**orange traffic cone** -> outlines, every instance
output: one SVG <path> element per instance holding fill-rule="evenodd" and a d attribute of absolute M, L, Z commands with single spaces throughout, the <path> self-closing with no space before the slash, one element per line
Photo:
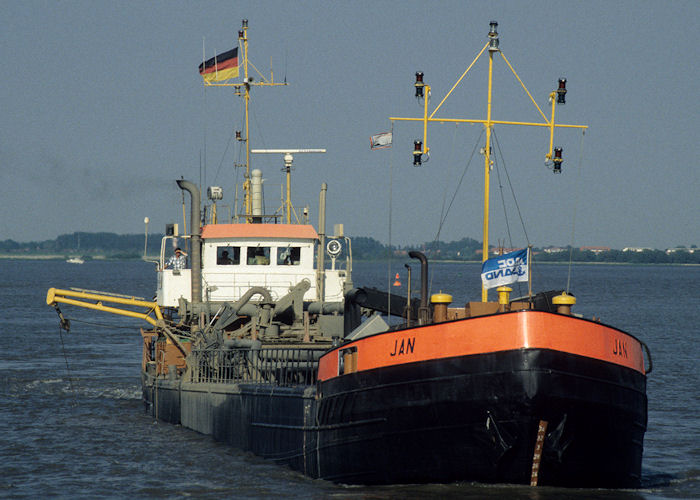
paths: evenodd
<path fill-rule="evenodd" d="M 394 281 L 393 286 L 397 287 L 401 286 L 401 283 L 399 279 L 399 273 L 396 273 L 395 278 L 395 283 Z"/>

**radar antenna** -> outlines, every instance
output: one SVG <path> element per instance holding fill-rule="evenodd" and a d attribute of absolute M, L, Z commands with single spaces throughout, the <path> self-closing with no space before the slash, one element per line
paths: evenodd
<path fill-rule="evenodd" d="M 284 170 L 286 173 L 286 199 L 284 202 L 284 210 L 286 217 L 286 223 L 291 225 L 291 215 L 294 210 L 291 201 L 291 169 L 293 162 L 293 154 L 310 153 L 325 153 L 327 149 L 254 149 L 249 152 L 256 154 L 282 154 L 284 162 Z M 299 219 L 294 212 L 295 219 Z"/>

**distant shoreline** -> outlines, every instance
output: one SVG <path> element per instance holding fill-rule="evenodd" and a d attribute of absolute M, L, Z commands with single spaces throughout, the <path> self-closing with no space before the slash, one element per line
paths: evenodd
<path fill-rule="evenodd" d="M 50 255 L 43 255 L 39 254 L 33 255 L 26 255 L 4 254 L 0 254 L 0 259 L 7 260 L 66 260 L 72 256 Z M 101 259 L 101 257 L 96 256 L 92 259 Z"/>
<path fill-rule="evenodd" d="M 147 240 L 143 234 L 128 234 L 76 232 L 59 236 L 54 240 L 20 243 L 13 240 L 0 241 L 0 259 L 49 260 L 56 261 L 73 257 L 81 257 L 85 260 L 100 260 L 133 261 L 142 260 L 143 252 L 150 252 L 148 260 L 159 258 L 162 250 L 162 233 L 150 233 Z M 567 263 L 571 261 L 579 263 L 623 264 L 700 264 L 700 249 L 695 244 L 688 247 L 681 246 L 663 250 L 636 247 L 619 250 L 606 247 L 533 247 L 533 262 Z M 466 237 L 457 241 L 421 243 L 402 247 L 388 246 L 371 237 L 357 236 L 353 238 L 352 248 L 355 261 L 384 261 L 390 258 L 408 258 L 408 248 L 420 249 L 431 262 L 480 262 L 483 245 L 475 239 Z M 496 250 L 491 247 L 489 254 Z"/>
<path fill-rule="evenodd" d="M 573 261 L 572 264 L 595 265 L 643 266 L 700 266 L 700 264 L 694 263 L 654 263 L 632 262 L 619 262 L 611 261 L 607 262 L 591 261 Z M 481 264 L 483 261 L 465 260 L 429 260 L 429 264 Z M 534 265 L 556 265 L 561 266 L 568 265 L 570 261 L 538 261 L 534 260 Z M 374 260 L 362 259 L 353 259 L 353 262 L 381 262 L 386 263 L 389 259 L 378 259 Z M 391 259 L 394 261 L 399 261 L 402 259 Z"/>
<path fill-rule="evenodd" d="M 76 255 L 65 255 L 43 254 L 20 255 L 14 254 L 0 254 L 0 260 L 56 260 L 65 261 L 71 258 L 80 257 Z M 91 260 L 104 261 L 122 261 L 126 260 L 133 261 L 147 261 L 158 260 L 158 256 L 146 256 L 146 260 L 141 257 L 125 257 L 101 255 L 92 255 L 88 256 L 83 256 L 86 262 Z"/>
<path fill-rule="evenodd" d="M 698 267 L 700 264 L 694 263 L 653 263 L 619 262 L 573 261 L 572 264 L 593 265 L 638 266 L 677 266 Z M 0 254 L 0 260 L 20 260 L 65 261 L 70 258 L 76 256 L 66 255 L 44 254 L 29 255 Z M 86 263 L 91 260 L 100 261 L 137 261 L 152 262 L 158 260 L 158 256 L 147 256 L 145 259 L 140 257 L 112 257 L 104 255 L 93 255 L 86 258 Z M 479 264 L 482 262 L 471 260 L 467 261 L 457 260 L 430 260 L 430 264 Z M 569 261 L 535 261 L 535 265 L 568 265 Z M 389 259 L 354 259 L 354 262 L 371 262 L 386 263 Z M 396 258 L 391 261 L 402 261 L 405 259 Z"/>

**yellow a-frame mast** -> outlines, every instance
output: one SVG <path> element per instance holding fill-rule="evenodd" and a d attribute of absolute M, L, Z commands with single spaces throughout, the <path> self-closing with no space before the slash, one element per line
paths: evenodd
<path fill-rule="evenodd" d="M 491 21 L 488 35 L 489 40 L 465 71 L 434 110 L 428 116 L 428 103 L 430 95 L 430 86 L 423 82 L 423 73 L 417 72 L 415 85 L 416 97 L 424 99 L 424 113 L 422 118 L 412 118 L 390 117 L 391 121 L 416 121 L 423 122 L 423 141 L 414 141 L 414 165 L 418 166 L 422 164 L 422 155 L 428 155 L 430 150 L 427 144 L 427 126 L 429 122 L 456 123 L 479 123 L 484 125 L 486 134 L 484 153 L 484 202 L 482 262 L 488 259 L 490 171 L 491 167 L 491 137 L 492 129 L 495 124 L 514 125 L 545 127 L 550 129 L 549 149 L 545 156 L 546 164 L 552 163 L 555 174 L 561 172 L 562 154 L 562 148 L 554 148 L 554 129 L 558 127 L 584 129 L 589 127 L 581 125 L 571 125 L 555 123 L 555 109 L 557 103 L 564 104 L 566 91 L 565 85 L 566 79 L 559 79 L 559 89 L 550 93 L 549 98 L 551 102 L 551 118 L 548 120 L 527 89 L 499 47 L 499 38 L 496 30 L 498 23 Z M 495 54 L 500 54 L 539 112 L 545 122 L 521 122 L 515 121 L 493 120 L 491 115 L 492 103 L 492 89 L 493 59 Z M 461 81 L 487 49 L 489 54 L 488 88 L 487 101 L 487 114 L 486 119 L 458 119 L 434 118 L 436 113 Z M 488 290 L 482 286 L 482 301 L 487 302 Z"/>
<path fill-rule="evenodd" d="M 274 75 L 271 68 L 269 80 L 265 78 L 259 70 L 249 61 L 248 52 L 248 39 L 247 35 L 248 25 L 248 19 L 242 19 L 242 29 L 238 31 L 239 48 L 242 44 L 243 52 L 243 82 L 227 82 L 221 83 L 204 81 L 204 84 L 210 86 L 233 87 L 235 90 L 235 95 L 243 96 L 244 100 L 245 118 L 245 138 L 242 138 L 239 131 L 236 132 L 236 139 L 244 142 L 246 154 L 245 165 L 245 174 L 243 187 L 244 191 L 244 211 L 246 223 L 252 223 L 252 207 L 250 165 L 249 118 L 249 112 L 250 90 L 251 86 L 276 86 L 287 85 L 287 81 L 280 83 L 274 81 Z M 254 78 L 249 76 L 249 66 L 252 67 L 259 76 L 261 81 L 254 81 Z"/>

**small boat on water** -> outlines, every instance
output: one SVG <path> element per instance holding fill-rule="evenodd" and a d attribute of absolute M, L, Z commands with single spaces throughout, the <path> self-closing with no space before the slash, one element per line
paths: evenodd
<path fill-rule="evenodd" d="M 71 257 L 66 260 L 67 263 L 76 264 L 84 264 L 84 259 L 80 257 Z"/>
<path fill-rule="evenodd" d="M 49 289 L 47 299 L 67 326 L 58 304 L 68 304 L 144 319 L 142 373 L 143 399 L 156 418 L 192 429 L 317 478 L 350 484 L 387 484 L 466 481 L 583 487 L 635 487 L 640 485 L 643 441 L 647 423 L 646 377 L 652 366 L 645 344 L 630 334 L 592 318 L 574 314 L 575 296 L 565 291 L 545 291 L 512 300 L 508 284 L 529 277 L 530 252 L 488 257 L 488 200 L 485 208 L 482 300 L 453 308 L 448 293 L 428 294 L 429 262 L 422 252 L 409 252 L 421 265 L 419 300 L 354 285 L 351 241 L 338 225 L 330 235 L 325 229 L 326 184 L 320 187 L 318 228 L 311 225 L 306 214 L 299 218 L 291 205 L 289 176 L 294 156 L 323 150 L 293 149 L 249 150 L 248 129 L 244 138 L 247 153 L 282 155 L 287 179 L 287 199 L 279 211 L 266 214 L 262 202 L 262 173 L 247 170 L 243 214 L 220 224 L 215 211 L 222 190 L 210 187 L 203 214 L 199 186 L 181 179 L 176 183 L 190 198 L 189 234 L 180 234 L 177 226 L 169 226 L 161 245 L 155 301 L 83 290 Z M 203 63 L 199 71 L 209 85 L 238 74 L 238 53 L 235 49 Z M 415 143 L 413 164 L 420 165 L 428 152 L 427 125 L 434 121 L 458 121 L 428 116 L 429 87 L 418 72 L 415 85 L 416 96 L 426 100 L 423 118 L 392 118 L 423 123 L 424 139 Z M 551 129 L 548 161 L 555 172 L 561 170 L 561 149 L 553 148 L 552 137 L 558 125 L 554 120 L 556 103 L 564 103 L 565 79 L 551 95 L 552 117 L 537 125 Z M 486 132 L 485 157 L 486 195 L 491 159 L 490 131 L 495 124 L 519 124 L 491 119 L 491 84 L 486 120 L 459 120 L 483 124 Z M 247 20 L 238 35 L 243 51 L 244 82 L 231 84 L 242 98 L 249 100 Z M 491 23 L 487 43 L 476 58 L 488 53 L 490 83 L 494 56 L 502 55 L 495 23 Z M 167 259 L 169 247 L 186 247 L 190 262 Z M 497 300 L 488 301 L 488 289 L 497 286 Z M 387 320 L 388 313 L 400 318 L 397 324 Z"/>

